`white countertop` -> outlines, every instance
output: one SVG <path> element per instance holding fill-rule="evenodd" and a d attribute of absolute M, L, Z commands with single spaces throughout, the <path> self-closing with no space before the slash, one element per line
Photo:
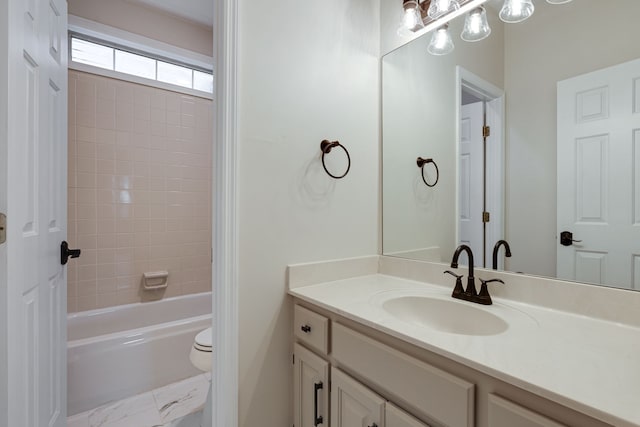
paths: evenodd
<path fill-rule="evenodd" d="M 335 313 L 443 356 L 553 401 L 616 426 L 640 426 L 640 328 L 494 297 L 494 306 L 472 306 L 495 313 L 508 320 L 509 328 L 504 332 L 496 335 L 472 336 L 441 332 L 397 319 L 382 308 L 381 303 L 391 295 L 435 295 L 445 297 L 450 294 L 452 289 L 380 274 L 374 274 L 305 286 L 289 290 L 289 294 Z"/>

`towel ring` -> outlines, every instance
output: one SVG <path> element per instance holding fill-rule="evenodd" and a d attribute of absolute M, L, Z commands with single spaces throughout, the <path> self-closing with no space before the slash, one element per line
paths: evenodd
<path fill-rule="evenodd" d="M 321 141 L 320 146 L 322 153 L 322 164 L 325 171 L 328 175 L 335 179 L 340 179 L 345 177 L 350 170 L 351 162 L 349 153 L 346 148 L 337 141 L 333 141 L 333 142 L 326 140 Z M 339 147 L 343 149 L 347 157 L 348 163 L 346 171 L 342 175 L 338 176 L 332 174 L 327 168 L 325 164 L 325 154 L 330 153 L 332 148 Z"/>
<path fill-rule="evenodd" d="M 429 187 L 433 187 L 438 183 L 439 177 L 439 170 L 437 165 L 433 159 L 429 158 L 425 159 L 421 157 L 418 157 L 416 162 L 418 167 L 421 169 L 421 174 L 423 182 Z M 424 165 L 431 163 L 434 165 L 436 172 L 436 178 L 434 183 L 433 184 L 429 184 L 426 179 L 424 173 Z"/>

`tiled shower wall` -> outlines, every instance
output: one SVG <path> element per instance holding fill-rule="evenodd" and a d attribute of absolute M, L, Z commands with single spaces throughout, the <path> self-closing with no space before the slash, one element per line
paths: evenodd
<path fill-rule="evenodd" d="M 82 257 L 68 263 L 68 311 L 72 312 L 207 291 L 211 290 L 211 203 L 212 101 L 137 84 L 69 70 L 68 238 L 71 247 L 82 248 Z M 163 291 L 144 291 L 141 284 L 143 272 L 165 270 L 169 272 L 168 288 Z"/>

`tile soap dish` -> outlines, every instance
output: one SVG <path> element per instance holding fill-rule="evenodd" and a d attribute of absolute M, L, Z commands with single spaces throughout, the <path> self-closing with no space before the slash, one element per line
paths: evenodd
<path fill-rule="evenodd" d="M 167 288 L 168 284 L 168 277 L 169 273 L 166 271 L 157 271 L 155 272 L 149 272 L 143 273 L 143 288 L 146 290 L 155 290 Z"/>

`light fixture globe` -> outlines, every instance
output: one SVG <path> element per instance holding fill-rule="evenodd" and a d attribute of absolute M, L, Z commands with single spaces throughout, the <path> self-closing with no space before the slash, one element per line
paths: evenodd
<path fill-rule="evenodd" d="M 414 31 L 422 27 L 423 25 L 419 4 L 417 0 L 403 0 L 403 8 L 404 12 L 403 16 L 402 27 L 403 27 L 409 30 Z"/>
<path fill-rule="evenodd" d="M 438 56 L 445 55 L 451 53 L 454 49 L 454 45 L 448 29 L 448 23 L 435 30 L 433 34 L 430 42 L 427 48 L 427 50 L 430 54 Z"/>
<path fill-rule="evenodd" d="M 532 0 L 505 0 L 505 1 L 499 14 L 501 20 L 507 23 L 516 23 L 524 21 L 532 15 L 535 9 Z"/>
<path fill-rule="evenodd" d="M 478 8 L 471 10 L 466 17 L 463 30 L 461 34 L 462 40 L 469 42 L 476 42 L 487 38 L 491 32 L 491 28 L 489 27 L 485 7 L 478 7 Z"/>
<path fill-rule="evenodd" d="M 435 19 L 448 13 L 457 10 L 460 6 L 457 0 L 431 0 L 431 2 L 427 14 L 431 18 Z"/>

